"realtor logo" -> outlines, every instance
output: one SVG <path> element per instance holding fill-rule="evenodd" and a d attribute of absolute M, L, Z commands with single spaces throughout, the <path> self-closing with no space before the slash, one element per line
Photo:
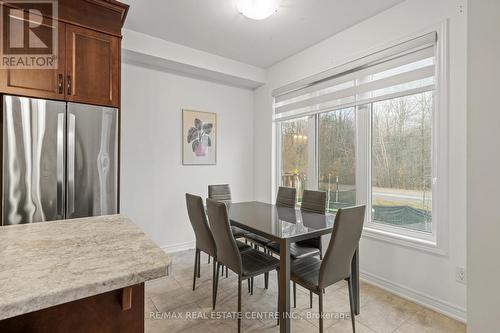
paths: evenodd
<path fill-rule="evenodd" d="M 0 68 L 19 69 L 57 69 L 58 32 L 57 17 L 57 0 L 33 0 L 29 1 L 17 0 L 0 1 L 0 53 L 1 59 Z"/>

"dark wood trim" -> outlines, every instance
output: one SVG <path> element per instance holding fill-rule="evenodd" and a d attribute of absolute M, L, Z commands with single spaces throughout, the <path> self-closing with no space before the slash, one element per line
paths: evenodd
<path fill-rule="evenodd" d="M 130 6 L 126 4 L 115 0 L 84 0 L 86 1 L 95 3 L 113 10 L 118 12 L 121 14 L 121 18 L 122 28 L 123 26 L 128 13 L 129 7 Z"/>
<path fill-rule="evenodd" d="M 118 42 L 120 53 L 119 51 L 118 58 L 118 67 L 119 65 L 118 74 L 118 80 L 119 84 L 118 95 L 118 140 L 118 152 L 117 183 L 117 213 L 120 213 L 121 203 L 120 205 L 121 199 L 121 184 L 120 186 L 121 180 L 121 158 L 122 154 L 121 150 L 122 146 L 121 145 L 122 141 L 121 137 L 122 131 L 122 119 L 121 112 L 122 114 L 121 103 L 121 89 L 122 69 L 121 65 L 122 61 L 121 50 L 121 38 Z"/>
<path fill-rule="evenodd" d="M 42 15 L 45 17 L 88 29 L 106 33 L 114 36 L 121 37 L 121 29 L 123 26 L 129 9 L 129 5 L 113 0 L 58 0 L 58 13 L 57 17 L 53 17 L 46 15 Z M 15 2 L 8 2 L 6 3 L 0 3 L 0 6 L 3 6 L 18 9 L 23 9 L 21 2 L 17 6 Z M 108 10 L 108 14 L 102 12 Z"/>
<path fill-rule="evenodd" d="M 132 293 L 132 287 L 127 287 L 122 289 L 122 309 L 123 311 L 130 310 L 132 307 L 132 298 L 133 294 Z"/>
<path fill-rule="evenodd" d="M 128 9 L 128 5 L 116 1 L 106 0 L 58 0 L 58 19 L 67 23 L 95 30 L 116 36 L 121 36 L 121 29 L 124 22 L 124 17 Z"/>
<path fill-rule="evenodd" d="M 62 19 L 59 19 L 59 21 L 70 25 L 82 28 L 93 31 L 98 32 L 105 33 L 111 36 L 121 38 L 123 37 L 120 30 L 120 33 L 116 33 L 100 29 L 87 25 Z"/>
<path fill-rule="evenodd" d="M 19 333 L 65 333 L 69 332 L 74 333 L 101 332 L 144 333 L 144 283 L 73 301 L 0 321 L 0 332 Z M 130 307 L 125 312 L 122 307 L 124 294 L 128 297 Z"/>

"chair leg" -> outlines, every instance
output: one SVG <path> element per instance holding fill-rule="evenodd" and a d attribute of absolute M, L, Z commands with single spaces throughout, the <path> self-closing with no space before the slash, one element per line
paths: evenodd
<path fill-rule="evenodd" d="M 215 310 L 216 301 L 217 295 L 218 282 L 217 265 L 215 258 L 214 257 L 213 264 L 213 275 L 212 280 L 213 278 L 213 287 L 212 300 L 213 310 Z"/>
<path fill-rule="evenodd" d="M 202 277 L 201 276 L 201 252 L 202 251 L 198 250 L 198 269 L 197 267 L 198 272 L 197 270 L 198 278 Z"/>
<path fill-rule="evenodd" d="M 322 333 L 323 333 L 323 294 L 321 291 L 318 293 L 319 297 L 319 332 Z"/>
<path fill-rule="evenodd" d="M 248 291 L 249 294 L 251 291 L 251 283 L 250 279 L 247 279 Z"/>
<path fill-rule="evenodd" d="M 349 297 L 350 305 L 351 319 L 352 323 L 353 333 L 355 333 L 355 318 L 354 307 L 353 296 L 353 292 L 352 287 L 351 280 L 350 278 L 346 281 L 348 281 Z"/>
<path fill-rule="evenodd" d="M 199 251 L 197 248 L 195 251 L 194 274 L 193 275 L 193 286 L 192 290 L 194 291 L 195 290 L 196 282 L 196 278 L 198 275 L 198 271 L 197 273 L 198 267 L 198 263 L 199 255 L 198 257 Z"/>
<path fill-rule="evenodd" d="M 210 264 L 211 260 L 211 258 L 209 254 L 208 257 L 207 263 Z"/>
<path fill-rule="evenodd" d="M 222 265 L 221 268 L 221 275 L 223 278 L 224 272 L 224 265 Z"/>
<path fill-rule="evenodd" d="M 297 283 L 293 282 L 293 298 L 294 306 L 292 307 L 296 308 L 296 284 Z"/>
<path fill-rule="evenodd" d="M 310 292 L 310 306 L 311 310 L 313 306 L 313 294 L 311 290 Z"/>
<path fill-rule="evenodd" d="M 253 277 L 249 280 L 251 280 L 250 284 L 251 288 L 251 295 L 253 295 L 254 287 L 254 279 Z"/>
<path fill-rule="evenodd" d="M 241 329 L 241 293 L 242 285 L 241 276 L 238 276 L 238 333 L 240 333 Z"/>
<path fill-rule="evenodd" d="M 215 284 L 215 299 L 217 296 L 218 287 L 219 279 L 219 271 L 222 265 L 218 262 L 217 261 L 216 268 L 217 266 L 216 271 L 215 277 L 216 275 Z M 214 261 L 216 261 L 215 258 Z"/>
<path fill-rule="evenodd" d="M 278 295 L 277 311 L 276 312 L 278 313 L 277 320 L 277 324 L 279 327 L 280 323 L 280 318 L 281 312 L 280 314 L 279 309 L 280 291 L 279 285 L 280 279 L 280 272 L 278 268 L 277 271 L 277 276 L 278 294 Z"/>
<path fill-rule="evenodd" d="M 226 272 L 226 278 L 228 278 L 228 268 L 227 265 L 225 270 Z"/>
<path fill-rule="evenodd" d="M 265 290 L 266 289 L 268 289 L 269 279 L 269 272 L 266 272 L 264 275 Z"/>

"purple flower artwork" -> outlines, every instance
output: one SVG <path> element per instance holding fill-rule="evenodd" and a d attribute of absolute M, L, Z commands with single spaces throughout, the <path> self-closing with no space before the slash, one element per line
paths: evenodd
<path fill-rule="evenodd" d="M 199 118 L 195 118 L 194 122 L 194 126 L 189 129 L 187 137 L 187 142 L 192 145 L 192 149 L 196 156 L 206 156 L 206 147 L 211 147 L 211 140 L 210 135 L 212 131 L 213 127 L 213 123 L 203 123 Z"/>
<path fill-rule="evenodd" d="M 190 165 L 216 164 L 216 114 L 214 113 L 188 110 L 183 110 L 183 165 Z"/>

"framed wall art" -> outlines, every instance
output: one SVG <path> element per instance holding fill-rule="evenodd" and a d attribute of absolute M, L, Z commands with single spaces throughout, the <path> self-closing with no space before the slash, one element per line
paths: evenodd
<path fill-rule="evenodd" d="M 182 139 L 183 161 L 183 165 L 216 165 L 217 147 L 217 114 L 215 113 L 183 109 L 182 112 Z"/>

